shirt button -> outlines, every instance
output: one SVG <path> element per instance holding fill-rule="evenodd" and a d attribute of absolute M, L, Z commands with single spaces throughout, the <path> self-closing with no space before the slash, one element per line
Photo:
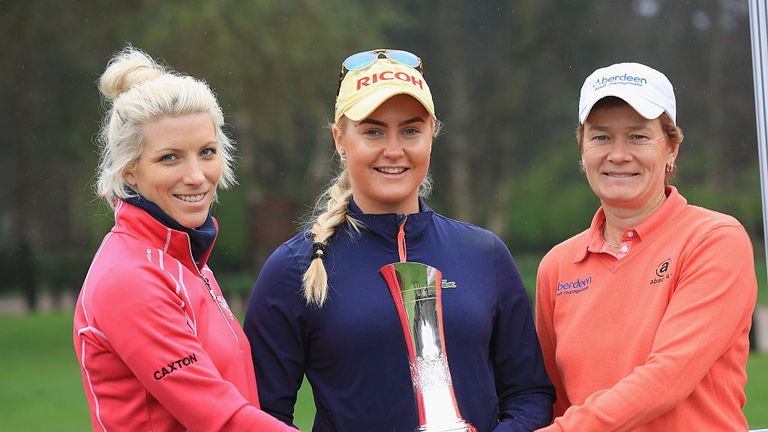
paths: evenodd
<path fill-rule="evenodd" d="M 628 250 L 629 249 L 628 246 L 624 245 L 620 248 L 621 252 L 626 253 Z"/>
<path fill-rule="evenodd" d="M 627 236 L 631 238 L 634 237 L 634 233 L 633 231 L 629 231 L 627 234 Z"/>

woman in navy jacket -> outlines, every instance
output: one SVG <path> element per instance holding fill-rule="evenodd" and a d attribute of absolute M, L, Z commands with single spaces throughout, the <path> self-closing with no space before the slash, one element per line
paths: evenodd
<path fill-rule="evenodd" d="M 549 424 L 554 392 L 544 369 L 527 296 L 513 258 L 501 240 L 489 231 L 433 213 L 421 197 L 429 190 L 428 170 L 433 139 L 438 129 L 431 94 L 421 72 L 421 59 L 404 51 L 378 50 L 351 55 L 343 64 L 332 135 L 343 167 L 340 174 L 318 202 L 318 213 L 309 229 L 281 245 L 266 263 L 256 283 L 247 310 L 244 327 L 252 346 L 262 409 L 291 425 L 297 392 L 306 373 L 313 390 L 317 410 L 314 431 L 414 431 L 419 422 L 403 330 L 391 295 L 379 268 L 398 261 L 416 261 L 442 270 L 442 302 L 446 351 L 457 405 L 465 420 L 480 431 L 530 431 Z"/>

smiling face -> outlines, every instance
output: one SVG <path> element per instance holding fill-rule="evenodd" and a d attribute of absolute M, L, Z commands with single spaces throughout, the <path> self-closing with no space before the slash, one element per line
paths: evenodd
<path fill-rule="evenodd" d="M 381 105 L 366 119 L 356 122 L 343 118 L 343 127 L 334 126 L 333 133 L 337 150 L 346 156 L 346 165 L 349 172 L 354 200 L 364 213 L 379 214 L 388 213 L 411 214 L 419 211 L 418 192 L 419 187 L 428 172 L 434 128 L 434 123 L 424 106 L 411 96 L 405 95 L 395 95 Z"/>
<path fill-rule="evenodd" d="M 663 132 L 660 118 L 649 120 L 641 116 L 630 106 L 626 104 L 602 107 L 592 110 L 585 122 L 582 143 L 582 161 L 590 187 L 605 207 L 630 210 L 640 213 L 652 211 L 664 198 L 666 165 L 674 163 L 678 150 L 678 145 L 670 145 L 667 137 Z"/>
<path fill-rule="evenodd" d="M 166 117 L 143 125 L 144 140 L 142 150 L 136 163 L 125 171 L 123 175 L 125 182 L 145 198 L 153 202 L 181 225 L 187 228 L 197 228 L 205 222 L 222 172 L 222 162 L 219 151 L 214 124 L 209 113 L 197 113 L 173 117 Z"/>

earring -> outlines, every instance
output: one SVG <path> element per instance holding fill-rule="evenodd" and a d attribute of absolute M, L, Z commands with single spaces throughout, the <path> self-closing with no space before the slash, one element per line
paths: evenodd
<path fill-rule="evenodd" d="M 346 161 L 346 153 L 344 151 L 340 151 L 342 152 L 339 152 L 340 159 L 342 162 Z"/>
<path fill-rule="evenodd" d="M 667 164 L 666 163 L 665 169 L 667 173 L 671 173 L 673 172 L 675 168 L 674 166 L 674 162 L 672 162 Z"/>

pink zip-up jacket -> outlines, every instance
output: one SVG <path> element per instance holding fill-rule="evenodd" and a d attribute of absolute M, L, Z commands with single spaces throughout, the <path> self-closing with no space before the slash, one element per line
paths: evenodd
<path fill-rule="evenodd" d="M 92 262 L 77 302 L 74 319 L 74 346 L 79 362 L 94 431 L 275 431 L 294 430 L 260 410 L 249 344 L 236 318 L 230 310 L 210 269 L 206 264 L 212 246 L 201 256 L 199 268 L 192 258 L 188 235 L 165 226 L 143 210 L 118 200 L 115 212 L 116 224 L 105 237 Z"/>

